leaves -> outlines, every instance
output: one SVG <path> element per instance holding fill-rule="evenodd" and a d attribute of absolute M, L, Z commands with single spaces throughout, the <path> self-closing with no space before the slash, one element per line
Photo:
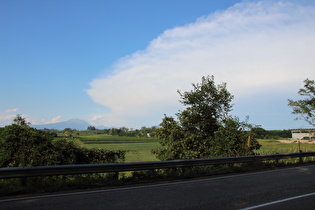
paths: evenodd
<path fill-rule="evenodd" d="M 253 150 L 258 150 L 261 146 L 255 138 L 253 134 L 248 130 L 251 129 L 251 125 L 246 122 L 241 122 L 238 118 L 230 118 L 223 123 L 215 134 L 215 149 L 214 150 L 217 156 L 240 156 L 249 155 L 253 154 Z"/>
<path fill-rule="evenodd" d="M 293 110 L 292 114 L 296 114 L 301 116 L 302 120 L 303 119 L 311 125 L 315 126 L 315 81 L 313 80 L 306 79 L 305 81 L 304 79 L 304 88 L 303 88 L 298 91 L 299 95 L 303 96 L 306 98 L 300 100 L 294 101 L 289 99 L 287 104 L 293 108 Z"/>

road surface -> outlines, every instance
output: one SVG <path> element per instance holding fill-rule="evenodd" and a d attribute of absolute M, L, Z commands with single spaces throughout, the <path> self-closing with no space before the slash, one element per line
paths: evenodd
<path fill-rule="evenodd" d="M 256 172 L 238 174 L 182 181 L 167 183 L 110 188 L 78 192 L 61 193 L 23 197 L 9 198 L 0 200 L 0 209 L 30 209 L 34 210 L 41 209 L 48 209 L 69 210 L 74 209 L 78 210 L 83 209 L 176 209 L 282 209 L 315 209 L 315 165 L 304 166 Z"/>

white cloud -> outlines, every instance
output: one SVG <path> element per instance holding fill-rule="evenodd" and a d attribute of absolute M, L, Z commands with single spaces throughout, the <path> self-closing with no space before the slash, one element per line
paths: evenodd
<path fill-rule="evenodd" d="M 44 122 L 43 124 L 56 123 L 60 122 L 60 119 L 63 117 L 59 116 L 57 116 L 53 118 L 49 121 Z"/>
<path fill-rule="evenodd" d="M 0 127 L 4 127 L 4 126 L 12 124 L 13 120 L 16 116 L 16 115 L 21 113 L 16 112 L 20 109 L 16 108 L 13 108 L 15 109 L 8 109 L 3 112 L 0 112 Z M 32 116 L 23 114 L 22 113 L 21 117 L 25 118 L 26 121 L 31 123 L 33 125 L 38 125 L 42 124 L 55 123 L 60 122 L 61 118 L 62 118 L 61 116 L 57 116 L 49 120 Z"/>
<path fill-rule="evenodd" d="M 4 127 L 3 126 L 11 124 L 14 118 L 17 114 L 18 108 L 13 108 L 11 109 L 7 109 L 3 112 L 0 112 L 0 127 Z"/>
<path fill-rule="evenodd" d="M 18 108 L 13 108 L 15 109 L 7 109 L 6 112 L 7 113 L 17 112 L 18 110 Z"/>
<path fill-rule="evenodd" d="M 114 67 L 112 75 L 94 79 L 90 84 L 90 88 L 87 92 L 96 103 L 109 107 L 112 112 L 102 116 L 107 124 L 118 122 L 117 126 L 137 126 L 155 124 L 159 123 L 164 113 L 173 114 L 180 108 L 179 97 L 176 91 L 179 89 L 183 91 L 191 89 L 191 83 L 198 83 L 202 76 L 214 75 L 216 82 L 227 82 L 228 88 L 237 98 L 244 100 L 250 100 L 249 96 L 262 92 L 291 92 L 295 93 L 304 79 L 315 77 L 315 60 L 313 56 L 315 52 L 315 8 L 310 6 L 304 6 L 291 3 L 280 2 L 276 3 L 258 2 L 254 3 L 239 3 L 224 11 L 215 13 L 199 19 L 195 22 L 184 26 L 167 30 L 149 44 L 145 50 L 137 52 L 127 57 L 120 59 Z"/>

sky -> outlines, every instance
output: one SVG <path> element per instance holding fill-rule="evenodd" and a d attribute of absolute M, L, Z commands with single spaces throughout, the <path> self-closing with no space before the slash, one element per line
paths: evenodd
<path fill-rule="evenodd" d="M 192 89 L 192 83 L 199 83 L 202 76 L 213 75 L 217 84 L 226 83 L 229 91 L 234 95 L 232 115 L 244 120 L 249 115 L 249 122 L 268 130 L 277 129 L 311 128 L 304 120 L 295 120 L 296 116 L 291 114 L 292 108 L 288 106 L 288 99 L 298 100 L 302 98 L 297 93 L 306 78 L 315 79 L 315 0 L 266 0 L 262 1 L 250 0 L 227 0 L 223 1 L 195 0 L 88 0 L 11 0 L 0 0 L 0 127 L 11 124 L 16 114 L 20 114 L 34 125 L 60 122 L 72 119 L 81 119 L 95 125 L 135 128 L 156 126 L 160 124 L 164 115 L 174 116 L 179 110 L 183 110 L 177 90 L 184 92 Z"/>

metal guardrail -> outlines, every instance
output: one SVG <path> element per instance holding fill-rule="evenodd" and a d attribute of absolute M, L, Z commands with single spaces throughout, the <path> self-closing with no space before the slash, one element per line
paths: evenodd
<path fill-rule="evenodd" d="M 213 165 L 224 164 L 245 163 L 261 161 L 286 159 L 291 158 L 300 158 L 304 157 L 315 156 L 315 152 L 302 152 L 300 153 L 290 153 L 282 154 L 262 155 L 244 156 L 234 157 L 211 158 L 203 159 L 184 159 L 180 160 L 160 161 L 144 162 L 122 163 L 98 164 L 89 164 L 67 165 L 44 166 L 24 167 L 16 167 L 0 168 L 0 179 L 9 178 L 16 178 L 27 177 L 42 176 L 65 175 L 83 174 L 117 172 L 115 173 L 126 171 L 137 171 L 141 170 L 160 169 L 183 167 L 198 166 Z"/>

